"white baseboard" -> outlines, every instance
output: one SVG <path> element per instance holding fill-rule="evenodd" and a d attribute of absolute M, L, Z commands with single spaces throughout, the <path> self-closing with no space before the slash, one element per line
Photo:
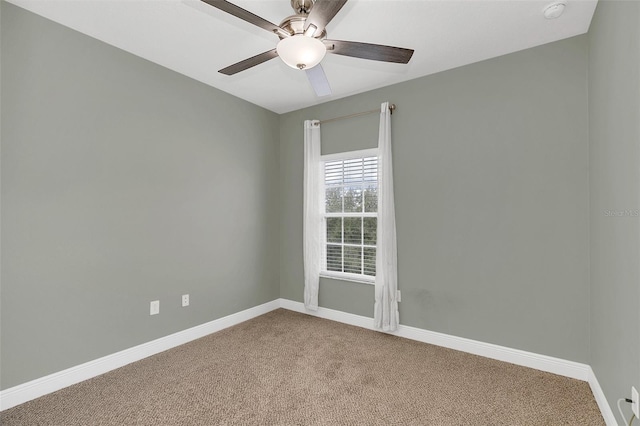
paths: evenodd
<path fill-rule="evenodd" d="M 167 336 L 25 383 L 0 392 L 0 411 L 4 410 L 126 365 L 248 320 L 276 309 L 282 308 L 364 328 L 374 330 L 372 318 L 320 307 L 315 311 L 307 310 L 302 303 L 284 299 L 279 299 Z M 391 334 L 410 339 L 453 349 L 540 370 L 588 382 L 607 425 L 616 426 L 617 422 L 593 371 L 589 365 L 463 338 L 404 325 L 400 325 L 398 331 Z"/>
<path fill-rule="evenodd" d="M 590 366 L 589 371 L 588 383 L 589 384 L 597 404 L 602 414 L 604 419 L 607 426 L 618 426 L 618 424 L 614 414 L 596 377 L 594 373 Z"/>
<path fill-rule="evenodd" d="M 374 330 L 372 318 L 348 313 L 327 308 L 319 307 L 317 311 L 313 311 L 306 308 L 303 303 L 281 298 L 279 299 L 281 308 L 306 314 L 335 321 L 368 329 Z"/>
<path fill-rule="evenodd" d="M 197 326 L 112 354 L 98 359 L 51 374 L 5 390 L 0 391 L 0 410 L 4 410 L 80 382 L 97 376 L 131 363 L 183 344 L 240 323 L 279 308 L 281 306 L 278 299 L 258 306 Z"/>
<path fill-rule="evenodd" d="M 584 381 L 589 379 L 591 370 L 589 365 L 497 345 L 449 335 L 404 325 L 400 325 L 397 331 L 390 334 L 418 341 L 461 351 L 540 370 Z M 369 329 L 374 330 L 372 318 L 343 312 L 331 309 L 319 307 L 317 311 L 307 310 L 302 303 L 280 298 L 280 306 L 286 309 Z"/>

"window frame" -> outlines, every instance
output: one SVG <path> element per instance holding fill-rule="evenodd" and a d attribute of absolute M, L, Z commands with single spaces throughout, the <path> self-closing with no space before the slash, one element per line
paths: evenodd
<path fill-rule="evenodd" d="M 321 193 L 322 197 L 321 226 L 319 230 L 322 243 L 320 277 L 349 281 L 374 285 L 376 277 L 362 274 L 358 274 L 346 272 L 332 271 L 327 270 L 327 236 L 327 218 L 334 217 L 375 217 L 377 220 L 378 212 L 362 212 L 358 213 L 348 212 L 342 212 L 339 214 L 326 212 L 325 163 L 335 161 L 344 161 L 356 159 L 363 159 L 369 157 L 376 157 L 379 162 L 379 148 L 366 149 L 336 153 L 321 155 L 320 159 L 322 172 L 322 186 Z M 376 240 L 376 254 L 378 249 L 378 245 Z M 375 183 L 379 186 L 379 179 Z M 344 248 L 344 242 L 340 245 Z"/>

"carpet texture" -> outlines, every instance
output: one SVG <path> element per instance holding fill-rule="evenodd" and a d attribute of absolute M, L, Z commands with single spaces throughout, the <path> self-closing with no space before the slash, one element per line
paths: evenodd
<path fill-rule="evenodd" d="M 0 424 L 9 425 L 282 425 L 605 425 L 587 383 L 519 366 L 280 309 L 243 323 L 18 406 L 0 413 Z"/>

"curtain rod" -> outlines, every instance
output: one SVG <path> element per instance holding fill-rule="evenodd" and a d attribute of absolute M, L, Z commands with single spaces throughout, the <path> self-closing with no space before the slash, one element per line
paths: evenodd
<path fill-rule="evenodd" d="M 329 119 L 319 121 L 320 124 L 328 123 L 329 122 L 341 120 L 370 114 L 375 113 L 380 111 L 380 109 L 376 109 L 368 111 L 362 112 L 361 112 L 343 116 L 331 118 Z M 396 104 L 390 104 L 389 107 L 390 113 L 393 114 L 393 112 L 396 108 Z"/>

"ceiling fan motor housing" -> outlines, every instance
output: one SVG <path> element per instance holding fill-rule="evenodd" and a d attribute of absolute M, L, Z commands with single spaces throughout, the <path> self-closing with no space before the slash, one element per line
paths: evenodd
<path fill-rule="evenodd" d="M 297 35 L 304 34 L 305 23 L 307 19 L 307 15 L 303 14 L 298 14 L 296 15 L 288 16 L 280 23 L 279 27 L 283 29 L 293 35 Z M 327 35 L 326 30 L 323 29 L 319 34 L 314 34 L 313 37 L 314 38 L 321 40 L 325 39 Z M 286 38 L 281 35 L 277 34 L 280 39 Z M 297 1 L 299 0 L 292 0 Z"/>

